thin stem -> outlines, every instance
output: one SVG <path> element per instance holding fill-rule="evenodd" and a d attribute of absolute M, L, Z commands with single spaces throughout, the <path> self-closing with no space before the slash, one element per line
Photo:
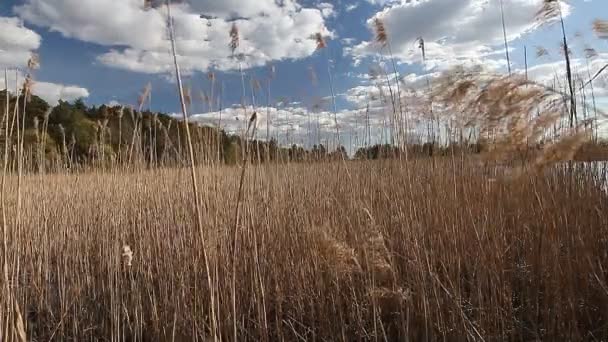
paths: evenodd
<path fill-rule="evenodd" d="M 407 112 L 404 114 L 402 106 L 401 98 L 400 83 L 399 85 L 400 79 L 400 75 L 397 69 L 395 59 L 392 52 L 391 44 L 387 40 L 387 46 L 392 65 L 395 77 L 397 77 L 397 80 L 395 82 L 397 90 L 397 96 L 396 100 L 398 105 L 400 116 L 404 118 L 405 122 L 405 135 L 406 137 L 409 129 L 409 122 Z M 406 157 L 407 162 L 407 138 L 403 137 L 406 153 L 405 151 Z M 395 115 L 397 110 L 394 110 Z M 394 122 L 396 118 L 394 118 L 393 121 Z"/>
<path fill-rule="evenodd" d="M 524 45 L 524 55 L 525 73 L 525 80 L 528 81 L 528 59 L 527 50 L 527 46 Z"/>
<path fill-rule="evenodd" d="M 8 231 L 6 219 L 6 209 L 5 196 L 6 178 L 8 162 L 8 144 L 9 146 L 8 128 L 9 102 L 10 100 L 8 88 L 8 70 L 5 69 L 4 77 L 5 79 L 5 108 L 4 119 L 5 123 L 4 132 L 5 142 L 4 150 L 2 182 L 1 186 L 2 190 L 0 194 L 0 200 L 2 207 L 2 227 L 3 249 L 3 282 L 8 290 L 8 242 L 7 231 Z M 8 298 L 9 294 L 8 292 L 1 297 Z M 4 293 L 5 287 L 1 288 L 0 293 Z M 5 303 L 0 303 L 0 312 L 4 304 Z M 2 326 L 0 326 L 0 337 L 2 332 Z M 7 301 L 7 309 L 9 305 Z"/>
<path fill-rule="evenodd" d="M 511 75 L 512 71 L 511 70 L 511 66 L 509 53 L 509 49 L 507 37 L 505 20 L 504 11 L 503 0 L 500 0 L 501 17 L 502 23 L 503 36 L 504 40 L 505 52 L 506 56 L 509 75 Z"/>
<path fill-rule="evenodd" d="M 270 122 L 271 122 L 270 118 L 271 114 L 270 103 L 270 95 L 271 97 L 270 88 L 271 78 L 269 77 L 267 81 L 267 102 L 266 129 L 266 162 L 270 162 Z"/>
<path fill-rule="evenodd" d="M 331 64 L 329 55 L 328 52 L 326 56 L 327 60 L 327 67 L 328 77 L 331 95 L 332 97 L 332 107 L 334 119 L 334 123 L 336 127 L 336 137 L 337 141 L 336 144 L 336 150 L 340 145 L 340 134 L 337 116 L 337 106 L 335 96 L 333 81 L 333 79 L 331 71 Z"/>
<path fill-rule="evenodd" d="M 587 68 L 587 72 L 590 79 L 589 83 L 591 92 L 593 108 L 594 110 L 594 119 L 592 127 L 592 132 L 594 139 L 597 139 L 597 135 L 596 137 L 597 131 L 597 115 L 598 117 L 597 107 L 593 82 L 591 79 L 591 74 L 589 62 L 589 61 L 588 57 L 586 60 Z M 594 134 L 593 129 L 595 129 L 595 133 Z"/>
<path fill-rule="evenodd" d="M 568 83 L 568 87 L 570 94 L 570 123 L 569 121 L 570 128 L 574 128 L 574 121 L 577 117 L 577 113 L 575 93 L 572 74 L 571 63 L 569 53 L 569 49 L 566 34 L 564 20 L 562 13 L 560 4 L 558 2 L 558 6 L 563 37 L 563 42 L 564 54 L 566 62 L 567 79 Z"/>
<path fill-rule="evenodd" d="M 193 192 L 195 203 L 195 208 L 198 228 L 201 239 L 203 252 L 205 261 L 205 265 L 211 296 L 211 315 L 214 340 L 217 341 L 217 327 L 215 313 L 210 267 L 206 247 L 202 220 L 201 205 L 201 200 L 199 194 L 195 164 L 194 153 L 188 121 L 188 116 L 186 103 L 183 90 L 183 85 L 177 57 L 173 19 L 171 13 L 171 0 L 166 0 L 169 30 L 171 45 L 171 49 L 175 70 L 183 120 L 185 124 L 185 128 L 188 146 L 190 163 L 190 169 Z"/>

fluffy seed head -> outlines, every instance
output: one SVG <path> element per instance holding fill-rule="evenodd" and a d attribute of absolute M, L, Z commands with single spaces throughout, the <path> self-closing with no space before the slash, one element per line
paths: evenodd
<path fill-rule="evenodd" d="M 326 47 L 326 43 L 324 38 L 322 34 L 319 32 L 317 32 L 314 36 L 314 38 L 317 44 L 317 50 L 323 49 Z"/>
<path fill-rule="evenodd" d="M 536 14 L 536 20 L 541 23 L 548 22 L 560 16 L 561 14 L 561 6 L 559 0 L 543 0 L 542 6 Z"/>
<path fill-rule="evenodd" d="M 538 58 L 550 55 L 547 49 L 541 46 L 537 46 L 536 49 L 536 54 L 537 58 Z"/>
<path fill-rule="evenodd" d="M 141 111 L 146 100 L 149 96 L 151 91 L 151 84 L 149 81 L 144 88 L 138 99 L 139 112 L 140 111 Z"/>
<path fill-rule="evenodd" d="M 183 91 L 185 103 L 189 106 L 191 105 L 192 100 L 190 87 L 183 87 Z"/>
<path fill-rule="evenodd" d="M 40 66 L 40 59 L 38 54 L 36 53 L 32 53 L 28 61 L 27 65 L 28 69 L 33 70 L 38 69 Z"/>
<path fill-rule="evenodd" d="M 375 18 L 374 20 L 375 36 L 376 41 L 382 45 L 386 45 L 388 41 L 388 37 L 387 32 L 385 26 L 383 22 L 380 18 Z"/>
<path fill-rule="evenodd" d="M 133 252 L 130 247 L 129 245 L 124 245 L 122 248 L 122 253 L 123 265 L 127 267 L 131 267 L 132 266 L 133 256 Z"/>
<path fill-rule="evenodd" d="M 230 40 L 229 46 L 233 56 L 240 43 L 239 31 L 237 26 L 234 22 L 229 32 Z"/>
<path fill-rule="evenodd" d="M 355 249 L 351 247 L 345 242 L 338 240 L 323 230 L 318 235 L 318 240 L 319 248 L 328 266 L 337 274 L 343 276 L 348 276 L 356 272 L 360 272 L 362 269 L 355 253 Z"/>
<path fill-rule="evenodd" d="M 594 21 L 593 25 L 593 29 L 597 36 L 601 39 L 608 39 L 608 20 L 602 20 L 598 19 Z"/>
<path fill-rule="evenodd" d="M 598 56 L 598 54 L 596 50 L 590 47 L 586 47 L 584 50 L 584 51 L 586 58 L 590 59 L 594 58 Z"/>
<path fill-rule="evenodd" d="M 26 101 L 29 102 L 31 99 L 31 95 L 34 85 L 34 81 L 31 75 L 32 74 L 28 74 L 25 79 L 23 86 L 23 92 L 25 96 Z"/>

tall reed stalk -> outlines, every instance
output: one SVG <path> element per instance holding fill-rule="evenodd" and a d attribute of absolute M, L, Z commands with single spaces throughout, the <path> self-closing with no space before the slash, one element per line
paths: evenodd
<path fill-rule="evenodd" d="M 202 218 L 202 205 L 199 191 L 194 154 L 190 130 L 186 103 L 180 69 L 177 57 L 175 34 L 172 14 L 171 13 L 171 0 L 166 0 L 167 16 L 173 61 L 175 69 L 175 73 L 182 113 L 182 118 L 184 123 L 188 148 L 190 167 L 191 183 L 195 209 L 197 226 L 201 240 L 206 273 L 208 278 L 209 289 L 212 289 L 212 275 L 210 267 Z M 214 340 L 217 341 L 217 327 L 215 309 L 215 298 L 212 290 L 210 290 L 210 313 L 212 324 L 211 328 Z"/>
<path fill-rule="evenodd" d="M 509 51 L 509 47 L 507 37 L 506 25 L 505 21 L 504 8 L 503 0 L 500 0 L 501 21 L 502 25 L 503 37 L 504 41 L 505 53 L 507 64 L 508 72 L 510 76 L 511 74 L 511 67 Z"/>

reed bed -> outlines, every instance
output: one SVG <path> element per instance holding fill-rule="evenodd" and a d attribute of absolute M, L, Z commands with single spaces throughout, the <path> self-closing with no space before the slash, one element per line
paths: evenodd
<path fill-rule="evenodd" d="M 602 188 L 606 167 L 556 166 L 540 171 L 520 172 L 516 177 L 494 176 L 500 169 L 482 165 L 470 157 L 428 160 L 269 165 L 252 165 L 246 169 L 237 227 L 234 216 L 242 168 L 221 166 L 197 169 L 204 234 L 199 233 L 192 201 L 189 169 L 161 169 L 136 173 L 110 172 L 23 176 L 21 222 L 15 223 L 17 177 L 7 179 L 9 229 L 8 244 L 9 286 L 22 317 L 20 321 L 29 340 L 168 341 L 249 340 L 253 341 L 394 340 L 606 340 L 608 336 L 608 197 Z M 15 314 L 3 316 L 4 328 L 16 326 Z M 6 334 L 4 341 L 18 340 L 17 334 Z M 343 177 L 348 166 L 350 178 Z"/>
<path fill-rule="evenodd" d="M 105 132 L 110 122 L 107 108 L 95 125 L 96 147 L 82 165 L 68 158 L 66 131 L 59 122 L 61 153 L 49 160 L 45 154 L 51 109 L 33 122 L 36 148 L 25 145 L 27 109 L 39 56 L 30 58 L 25 82 L 13 101 L 5 92 L 2 197 L 2 237 L 0 291 L 0 341 L 381 341 L 608 340 L 608 167 L 604 164 L 579 164 L 572 162 L 585 144 L 598 139 L 598 122 L 606 116 L 595 108 L 593 118 L 578 118 L 577 101 L 561 4 L 546 0 L 536 19 L 540 24 L 560 18 L 568 87 L 540 85 L 517 75 L 492 74 L 480 68 L 455 68 L 424 88 L 416 119 L 407 109 L 408 89 L 385 69 L 373 76 L 384 102 L 383 139 L 394 152 L 391 159 L 349 161 L 342 147 L 330 57 L 326 56 L 335 132 L 336 158 L 261 160 L 256 136 L 257 112 L 245 112 L 233 166 L 222 165 L 220 131 L 198 144 L 188 124 L 191 93 L 182 83 L 170 1 L 143 1 L 146 11 L 166 6 L 168 33 L 185 131 L 177 127 L 177 164 L 157 161 L 156 123 L 164 130 L 163 151 L 171 151 L 170 122 L 166 128 L 153 112 L 145 121 L 142 110 L 152 88 L 147 85 L 138 102 L 139 111 L 130 111 L 133 123 L 130 143 L 123 141 L 123 106 L 117 111 L 118 141 L 114 164 L 106 161 Z M 392 73 L 399 76 L 387 29 L 380 16 L 373 22 L 380 55 L 386 55 Z M 238 62 L 243 100 L 247 94 L 239 45 L 241 40 L 236 21 L 229 31 L 231 55 Z M 411 144 L 430 146 L 428 159 L 407 153 Z M 487 146 L 479 156 L 456 152 L 455 146 Z M 603 39 L 607 24 L 599 19 L 592 27 Z M 324 35 L 315 33 L 318 51 L 327 47 Z M 504 16 L 501 12 L 507 61 L 509 50 Z M 426 64 L 425 39 L 416 39 Z M 150 148 L 142 148 L 146 121 Z M 436 146 L 449 152 L 438 158 L 432 152 Z M 216 76 L 210 73 L 211 89 L 212 99 Z M 368 145 L 372 138 L 367 118 Z M 586 83 L 591 85 L 604 68 Z M 269 105 L 271 75 L 267 81 Z"/>

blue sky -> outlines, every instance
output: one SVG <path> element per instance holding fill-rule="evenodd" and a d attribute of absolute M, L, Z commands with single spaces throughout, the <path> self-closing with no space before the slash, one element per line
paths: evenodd
<path fill-rule="evenodd" d="M 81 86 L 89 90 L 90 95 L 85 102 L 92 104 L 102 104 L 114 100 L 124 103 L 133 103 L 137 101 L 138 94 L 148 81 L 152 83 L 153 91 L 153 109 L 166 112 L 170 112 L 179 110 L 174 83 L 167 81 L 169 73 L 147 74 L 114 68 L 101 63 L 95 59 L 108 50 L 106 46 L 66 37 L 62 34 L 51 30 L 47 27 L 30 24 L 26 21 L 25 25 L 42 36 L 42 44 L 38 50 L 43 66 L 37 73 L 37 77 L 41 80 Z M 296 60 L 276 60 L 271 62 L 278 74 L 273 81 L 271 90 L 274 101 L 285 98 L 300 102 L 306 98 L 325 97 L 330 93 L 327 85 L 325 72 L 326 66 L 326 52 L 313 54 L 309 57 Z M 347 77 L 347 72 L 352 71 L 351 61 L 343 55 L 341 44 L 337 41 L 329 41 L 330 55 L 336 60 L 335 81 L 337 89 L 347 89 L 353 80 Z M 225 104 L 240 103 L 241 80 L 237 70 L 226 72 L 216 71 L 218 79 L 225 84 Z M 368 35 L 368 31 L 363 22 L 365 17 L 361 17 L 356 20 L 340 20 L 340 18 L 331 18 L 327 20 L 340 36 L 355 32 L 357 36 L 364 37 Z M 186 82 L 192 85 L 193 90 L 209 87 L 206 75 L 200 71 L 186 77 Z M 9 0 L 0 4 L 0 15 L 5 17 L 16 16 L 13 8 L 25 1 Z M 264 78 L 268 71 L 268 67 L 258 67 L 245 70 L 246 75 L 260 79 Z M 316 86 L 312 86 L 308 72 L 311 66 L 318 70 L 320 80 Z M 315 32 L 307 32 L 301 36 L 305 38 Z M 226 31 L 225 39 L 227 47 L 229 39 Z M 194 103 L 195 110 L 198 105 Z"/>
<path fill-rule="evenodd" d="M 211 92 L 206 72 L 214 71 L 219 84 L 224 86 L 222 102 L 227 107 L 241 103 L 241 77 L 228 49 L 230 18 L 241 17 L 236 23 L 241 31 L 241 45 L 237 51 L 248 55 L 243 63 L 246 78 L 265 82 L 271 64 L 277 73 L 271 83 L 271 105 L 280 118 L 277 102 L 283 101 L 281 108 L 301 114 L 283 122 L 301 131 L 310 121 L 310 116 L 303 113 L 320 103 L 322 112 L 330 110 L 327 64 L 330 63 L 340 117 L 354 124 L 353 118 L 366 104 L 363 95 L 375 88 L 366 76 L 371 67 L 378 64 L 380 47 L 374 43 L 369 24 L 376 15 L 384 19 L 400 76 L 408 76 L 413 88 L 426 74 L 435 75 L 458 64 L 480 64 L 496 71 L 506 71 L 497 0 L 424 0 L 420 1 L 392 0 L 340 0 L 336 1 L 292 0 L 190 0 L 175 8 L 176 34 L 186 81 L 193 93 L 192 113 L 199 114 L 209 110 L 196 96 L 200 91 Z M 40 55 L 41 67 L 36 73 L 41 95 L 52 103 L 59 98 L 71 100 L 84 95 L 86 103 L 98 105 L 106 103 L 135 104 L 139 93 L 149 81 L 152 85 L 152 110 L 172 113 L 179 110 L 175 84 L 168 59 L 169 47 L 165 38 L 163 8 L 144 11 L 142 0 L 3 0 L 0 4 L 0 17 L 4 26 L 16 30 L 11 37 L 0 36 L 0 66 L 24 68 L 26 52 L 35 51 Z M 560 35 L 557 24 L 537 27 L 532 21 L 541 0 L 504 0 L 507 29 L 513 69 L 523 69 L 523 47 L 527 45 L 531 75 L 541 81 L 550 80 L 560 60 L 559 47 Z M 571 0 L 564 7 L 567 29 L 575 56 L 581 58 L 584 45 L 592 46 L 601 54 L 591 67 L 599 68 L 604 63 L 607 41 L 598 40 L 590 29 L 593 19 L 608 19 L 608 2 L 604 0 Z M 423 66 L 415 40 L 419 36 L 425 37 L 429 61 Z M 328 43 L 327 49 L 315 52 L 315 42 L 308 38 L 316 32 L 322 32 Z M 537 46 L 544 46 L 551 54 L 538 59 L 535 55 Z M 210 14 L 214 20 L 192 19 L 200 13 Z M 315 72 L 318 82 L 311 82 L 311 70 Z M 265 91 L 257 97 L 265 105 Z M 249 85 L 246 104 L 251 105 Z M 215 120 L 216 115 L 208 114 L 209 119 Z"/>

